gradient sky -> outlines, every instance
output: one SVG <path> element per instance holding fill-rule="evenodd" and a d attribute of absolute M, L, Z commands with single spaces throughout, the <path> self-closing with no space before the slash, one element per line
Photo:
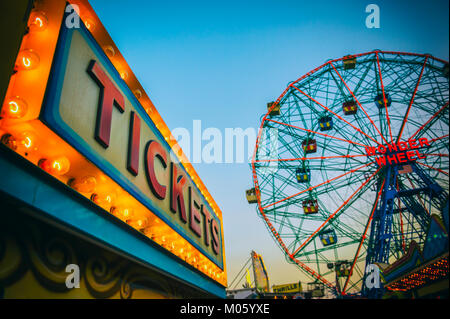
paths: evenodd
<path fill-rule="evenodd" d="M 183 127 L 191 131 L 193 120 L 202 120 L 202 128 L 215 127 L 224 132 L 225 128 L 259 128 L 261 115 L 266 111 L 266 103 L 277 98 L 290 82 L 332 58 L 338 58 L 351 53 L 362 53 L 375 49 L 429 54 L 448 61 L 449 57 L 449 0 L 415 1 L 327 1 L 323 0 L 311 1 L 245 1 L 150 1 L 89 0 L 92 6 L 170 129 Z M 270 285 L 305 280 L 296 266 L 288 264 L 256 213 L 256 207 L 247 203 L 244 192 L 252 186 L 251 169 L 247 164 L 193 164 L 200 176 L 223 212 L 225 244 L 229 283 L 249 257 L 250 251 L 255 250 L 263 256 L 270 278 Z M 365 27 L 366 6 L 373 3 L 379 5 L 381 18 L 380 29 L 369 29 Z"/>

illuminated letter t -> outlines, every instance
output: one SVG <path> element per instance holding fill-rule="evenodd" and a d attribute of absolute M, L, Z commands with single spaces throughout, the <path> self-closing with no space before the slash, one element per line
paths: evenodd
<path fill-rule="evenodd" d="M 112 118 L 112 114 L 113 104 L 122 114 L 125 109 L 124 97 L 106 74 L 100 67 L 96 61 L 92 60 L 90 63 L 87 71 L 100 88 L 99 102 L 97 116 L 95 134 L 95 139 L 106 149 L 109 145 L 111 128 Z"/>

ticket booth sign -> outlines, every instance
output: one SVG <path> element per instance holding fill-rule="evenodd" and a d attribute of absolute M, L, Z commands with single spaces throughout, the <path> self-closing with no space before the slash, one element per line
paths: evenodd
<path fill-rule="evenodd" d="M 184 169 L 182 164 L 178 163 L 168 144 L 114 67 L 84 25 L 79 28 L 67 28 L 63 22 L 59 38 L 43 110 L 41 117 L 47 125 L 132 195 L 222 268 L 221 230 L 220 221 Z"/>
<path fill-rule="evenodd" d="M 110 39 L 87 1 L 69 1 L 79 4 L 86 14 L 80 13 L 82 24 L 67 23 L 67 18 L 73 19 L 78 13 L 62 1 L 43 1 L 45 11 L 38 11 L 40 21 L 46 20 L 45 32 L 34 33 L 33 29 L 23 40 L 21 51 L 27 53 L 23 57 L 19 54 L 18 63 L 35 64 L 34 68 L 20 69 L 12 78 L 2 110 L 3 121 L 0 125 L 2 142 L 29 160 L 90 200 L 131 227 L 145 235 L 189 264 L 221 284 L 226 286 L 222 220 L 220 211 L 193 169 L 192 165 L 180 156 L 180 149 L 175 149 L 170 133 L 155 109 L 151 113 L 141 97 L 145 92 L 129 88 L 137 85 L 137 81 L 123 58 L 112 47 L 108 50 L 99 40 Z M 39 147 L 30 146 L 37 140 Z"/>

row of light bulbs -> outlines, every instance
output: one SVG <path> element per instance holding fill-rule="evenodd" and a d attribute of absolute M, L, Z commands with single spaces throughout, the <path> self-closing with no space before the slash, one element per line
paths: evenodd
<path fill-rule="evenodd" d="M 389 288 L 392 290 L 399 290 L 403 291 L 411 289 L 424 284 L 429 281 L 433 281 L 437 279 L 445 277 L 448 273 L 448 262 L 445 258 L 440 260 L 434 264 L 422 269 L 419 273 L 415 273 L 405 278 L 394 284 Z"/>
<path fill-rule="evenodd" d="M 7 99 L 2 107 L 1 118 L 19 119 L 25 116 L 28 110 L 28 106 L 25 100 L 19 96 L 12 96 Z M 40 60 L 39 56 L 33 49 L 24 49 L 19 52 L 15 65 L 15 71 L 26 71 L 35 69 L 39 66 Z M 41 32 L 47 29 L 48 24 L 48 20 L 44 12 L 38 11 L 33 11 L 30 15 L 28 26 L 28 32 L 34 33 L 37 32 Z"/>
<path fill-rule="evenodd" d="M 27 155 L 31 152 L 37 150 L 38 146 L 36 134 L 32 131 L 24 131 L 16 136 L 6 133 L 1 138 L 1 142 L 13 150 L 21 151 Z M 27 103 L 23 97 L 19 96 L 11 96 L 5 100 L 0 115 L 1 118 L 10 119 L 14 120 L 23 118 L 27 113 L 29 108 Z M 14 71 L 18 72 L 34 70 L 38 68 L 40 61 L 39 54 L 32 49 L 24 49 L 19 52 L 16 61 Z M 63 175 L 69 171 L 70 167 L 70 161 L 64 156 L 59 156 L 48 159 L 43 157 L 39 161 L 37 165 L 53 175 Z M 33 11 L 30 15 L 27 33 L 34 33 L 46 31 L 48 24 L 48 20 L 44 12 L 40 11 Z"/>
<path fill-rule="evenodd" d="M 172 230 L 167 227 L 159 226 L 158 219 L 153 227 L 149 227 L 149 217 L 135 218 L 134 208 L 116 206 L 117 196 L 114 191 L 97 191 L 97 179 L 93 176 L 85 176 L 80 178 L 72 178 L 67 181 L 68 185 L 78 192 L 87 195 L 93 202 L 132 227 L 142 232 L 148 237 L 198 269 L 205 273 L 216 280 L 221 278 L 220 272 L 212 270 L 212 267 L 207 265 L 209 262 L 205 258 L 191 252 L 191 248 L 168 235 Z M 43 158 L 38 161 L 38 166 L 48 173 L 56 177 L 66 175 L 70 169 L 70 162 L 68 158 L 64 156 L 56 156 L 49 158 Z M 5 134 L 2 138 L 2 143 L 15 150 L 20 146 L 28 150 L 37 150 L 37 139 L 35 133 L 26 131 L 28 132 L 21 133 L 19 138 L 15 139 L 11 134 Z"/>
<path fill-rule="evenodd" d="M 67 184 L 72 188 L 80 193 L 86 194 L 93 202 L 134 228 L 142 232 L 156 242 L 176 255 L 217 280 L 221 277 L 220 273 L 213 270 L 208 264 L 206 258 L 201 258 L 196 254 L 192 253 L 190 247 L 184 245 L 177 240 L 166 234 L 172 231 L 168 227 L 158 226 L 159 220 L 154 227 L 149 227 L 149 218 L 145 217 L 135 218 L 134 208 L 116 206 L 117 195 L 112 191 L 97 191 L 97 179 L 93 176 L 85 176 L 80 178 L 72 178 L 68 180 Z M 43 158 L 38 161 L 38 166 L 48 173 L 56 177 L 66 175 L 70 169 L 70 162 L 68 158 L 64 156 L 56 156 L 49 158 Z M 11 134 L 2 135 L 1 142 L 14 150 L 20 147 L 29 150 L 37 150 L 37 140 L 36 135 L 32 132 L 27 131 L 20 134 L 18 139 L 14 138 Z"/>
<path fill-rule="evenodd" d="M 169 240 L 169 236 L 163 235 L 171 231 L 168 227 L 160 228 L 161 232 L 154 231 L 159 227 L 149 227 L 149 221 L 147 217 L 136 219 L 132 208 L 120 207 L 115 206 L 116 196 L 113 192 L 96 192 L 97 181 L 94 176 L 87 176 L 80 178 L 72 178 L 66 183 L 77 191 L 85 194 L 90 193 L 90 199 L 95 203 L 134 228 L 142 232 L 168 250 L 216 280 L 224 279 L 220 271 L 215 271 L 208 264 L 213 264 L 204 257 L 192 252 L 190 247 L 179 243 L 175 240 Z M 16 151 L 20 151 L 26 155 L 38 149 L 38 139 L 34 131 L 25 131 L 15 136 L 7 133 L 0 137 L 1 143 Z M 27 113 L 29 108 L 24 98 L 20 96 L 10 96 L 5 102 L 0 113 L 0 117 L 12 120 L 22 119 Z M 48 158 L 41 158 L 37 164 L 41 169 L 54 176 L 58 177 L 67 174 L 70 169 L 70 161 L 66 156 L 61 155 Z M 15 72 L 35 70 L 39 67 L 40 58 L 37 52 L 32 49 L 24 49 L 19 52 L 15 65 Z M 48 19 L 43 11 L 33 11 L 30 15 L 28 26 L 29 32 L 42 32 L 47 29 Z M 105 52 L 111 59 L 116 53 L 111 45 L 104 48 Z M 86 19 L 85 25 L 92 33 L 96 24 L 90 19 Z M 124 81 L 128 78 L 128 71 L 123 71 L 119 74 Z M 142 92 L 138 89 L 132 91 L 139 100 L 142 96 Z"/>

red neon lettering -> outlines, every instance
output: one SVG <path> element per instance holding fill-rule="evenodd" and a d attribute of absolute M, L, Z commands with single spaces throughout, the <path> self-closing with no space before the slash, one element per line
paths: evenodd
<path fill-rule="evenodd" d="M 418 160 L 419 159 L 424 159 L 427 157 L 423 154 L 420 154 L 419 151 L 416 150 L 415 152 L 416 152 Z"/>
<path fill-rule="evenodd" d="M 411 149 L 415 149 L 419 147 L 416 143 L 417 141 L 414 139 L 410 140 L 409 141 L 409 145 Z"/>
<path fill-rule="evenodd" d="M 367 155 L 371 156 L 375 155 L 376 151 L 376 148 L 374 147 L 365 147 L 365 148 Z"/>
<path fill-rule="evenodd" d="M 154 162 L 156 157 L 160 161 L 164 169 L 167 167 L 167 155 L 165 151 L 161 145 L 156 141 L 149 141 L 146 146 L 145 155 L 145 167 L 147 179 L 149 185 L 152 192 L 157 198 L 163 200 L 166 196 L 166 186 L 160 184 L 156 178 Z"/>
<path fill-rule="evenodd" d="M 387 162 L 388 160 L 389 164 L 393 164 L 391 163 L 393 162 L 397 164 L 398 163 L 397 158 L 395 154 L 386 156 L 387 158 Z"/>
<path fill-rule="evenodd" d="M 386 158 L 383 156 L 379 157 L 376 157 L 375 159 L 378 165 L 381 166 L 385 166 L 386 164 Z"/>
<path fill-rule="evenodd" d="M 211 228 L 212 240 L 211 240 L 213 252 L 217 255 L 219 252 L 219 228 L 216 220 L 214 219 L 215 218 L 211 219 Z"/>
<path fill-rule="evenodd" d="M 424 147 L 424 145 L 427 145 L 429 147 L 430 145 L 427 139 L 428 138 L 421 138 L 419 139 L 420 147 Z"/>
<path fill-rule="evenodd" d="M 201 229 L 200 225 L 201 221 L 200 211 L 202 207 L 200 206 L 193 196 L 193 192 L 191 187 L 189 187 L 189 195 L 190 209 L 189 226 L 192 231 L 199 237 L 201 237 Z"/>
<path fill-rule="evenodd" d="M 399 150 L 397 149 L 397 145 L 394 143 L 390 144 L 388 144 L 388 150 L 391 152 Z"/>
<path fill-rule="evenodd" d="M 125 109 L 125 104 L 123 95 L 120 92 L 94 59 L 90 63 L 87 71 L 100 88 L 99 102 L 97 116 L 95 134 L 95 139 L 105 148 L 109 147 L 112 119 L 112 114 L 113 104 L 122 114 Z"/>
<path fill-rule="evenodd" d="M 131 112 L 130 122 L 129 141 L 128 148 L 127 169 L 135 176 L 137 176 L 139 169 L 139 163 L 140 141 L 140 130 L 141 124 L 140 119 L 135 112 Z"/>
<path fill-rule="evenodd" d="M 398 142 L 398 144 L 400 151 L 404 151 L 408 149 L 408 144 L 405 142 Z"/>
<path fill-rule="evenodd" d="M 183 188 L 186 183 L 186 177 L 180 172 L 179 174 L 177 166 L 173 163 L 171 163 L 171 201 L 170 208 L 173 213 L 177 213 L 177 210 L 180 215 L 180 219 L 185 223 L 187 222 L 186 211 L 183 193 Z"/>
<path fill-rule="evenodd" d="M 405 163 L 407 162 L 405 153 L 398 153 L 397 156 L 399 162 L 401 163 Z"/>
<path fill-rule="evenodd" d="M 385 146 L 383 145 L 379 145 L 378 147 L 378 151 L 381 155 L 382 154 L 386 153 L 387 150 Z"/>
<path fill-rule="evenodd" d="M 406 155 L 408 159 L 408 161 L 412 161 L 416 159 L 414 158 L 413 157 L 415 153 L 414 151 L 408 151 L 407 150 Z"/>
<path fill-rule="evenodd" d="M 209 225 L 211 221 L 211 213 L 206 209 L 204 205 L 203 204 L 201 212 L 204 217 L 204 225 L 205 241 L 204 241 L 206 246 L 209 246 L 210 239 Z"/>

